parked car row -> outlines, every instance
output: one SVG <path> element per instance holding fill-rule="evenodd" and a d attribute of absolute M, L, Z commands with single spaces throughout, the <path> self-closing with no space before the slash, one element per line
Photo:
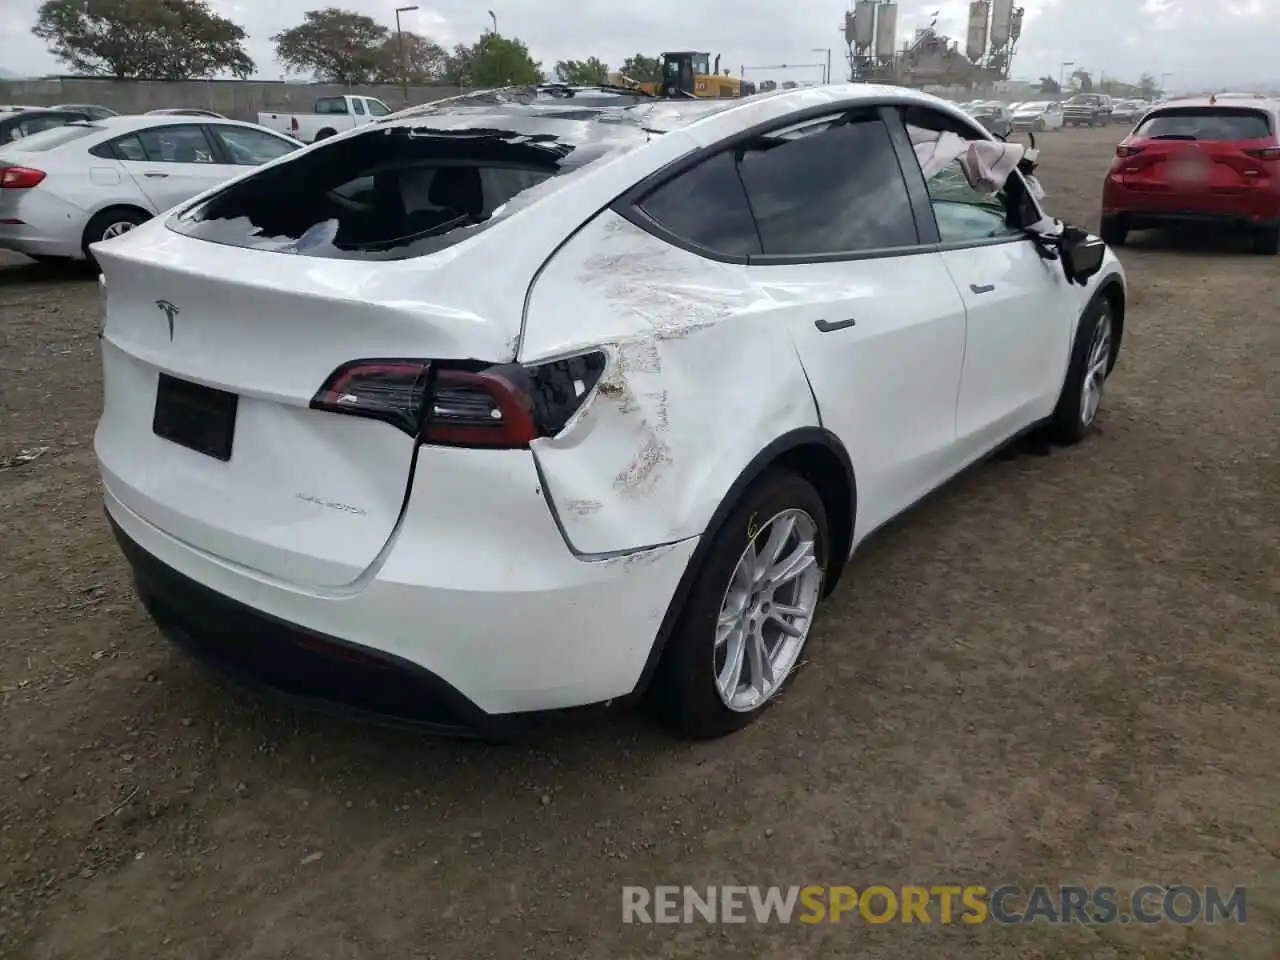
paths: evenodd
<path fill-rule="evenodd" d="M 303 145 L 294 138 L 254 125 L 211 115 L 172 111 L 134 116 L 90 117 L 68 108 L 17 112 L 0 116 L 0 249 L 10 249 L 37 259 L 92 259 L 91 245 L 128 231 L 161 212 L 250 168 L 288 154 Z"/>

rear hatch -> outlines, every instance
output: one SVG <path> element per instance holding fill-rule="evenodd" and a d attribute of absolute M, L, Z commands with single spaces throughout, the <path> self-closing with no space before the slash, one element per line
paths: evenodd
<path fill-rule="evenodd" d="M 1212 105 L 1168 108 L 1149 113 L 1130 137 L 1117 148 L 1119 178 L 1126 189 L 1145 195 L 1158 208 L 1175 208 L 1187 212 L 1249 214 L 1260 190 L 1275 190 L 1280 159 L 1273 119 L 1265 109 Z"/>
<path fill-rule="evenodd" d="M 106 281 L 103 343 L 104 410 L 95 441 L 107 490 L 131 510 L 183 542 L 236 564 L 301 585 L 333 587 L 351 583 L 376 560 L 396 528 L 414 469 L 427 469 L 432 447 L 419 447 L 418 424 L 382 420 L 353 407 L 407 392 L 419 410 L 431 367 L 453 361 L 503 362 L 513 359 L 519 339 L 522 297 L 533 269 L 522 261 L 495 272 L 484 234 L 511 197 L 565 169 L 553 135 L 544 147 L 479 137 L 464 145 L 419 134 L 361 144 L 346 140 L 262 169 L 169 220 L 94 247 Z M 363 359 L 361 388 L 351 387 L 339 368 Z M 404 359 L 429 361 L 418 378 L 403 379 Z"/>

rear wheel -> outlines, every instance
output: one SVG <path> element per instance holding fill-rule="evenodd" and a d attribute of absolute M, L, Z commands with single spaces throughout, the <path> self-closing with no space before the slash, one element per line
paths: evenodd
<path fill-rule="evenodd" d="M 1253 239 L 1253 250 L 1256 255 L 1275 255 L 1280 253 L 1280 223 L 1256 228 Z"/>
<path fill-rule="evenodd" d="M 1101 221 L 1100 232 L 1101 239 L 1110 246 L 1116 247 L 1124 245 L 1127 239 L 1128 229 L 1123 219 L 1118 216 L 1104 216 Z"/>
<path fill-rule="evenodd" d="M 653 692 L 660 712 L 679 733 L 694 739 L 713 739 L 747 726 L 778 698 L 799 663 L 822 590 L 828 535 L 825 507 L 813 485 L 787 470 L 768 472 L 750 487 L 723 526 L 715 534 L 708 554 L 667 646 Z"/>
<path fill-rule="evenodd" d="M 336 131 L 329 128 L 324 128 L 317 132 L 313 142 L 317 142 L 335 135 Z"/>
<path fill-rule="evenodd" d="M 86 258 L 91 264 L 96 266 L 96 262 L 89 248 L 91 244 L 121 236 L 150 219 L 150 215 L 139 209 L 130 207 L 112 207 L 97 213 L 89 222 L 85 229 L 82 239 L 82 249 Z"/>

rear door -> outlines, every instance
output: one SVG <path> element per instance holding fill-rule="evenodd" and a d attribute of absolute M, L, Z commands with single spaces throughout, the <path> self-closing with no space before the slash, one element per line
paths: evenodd
<path fill-rule="evenodd" d="M 158 211 L 164 211 L 228 179 L 239 171 L 236 167 L 223 163 L 216 147 L 206 134 L 201 123 L 162 125 L 145 129 L 112 142 L 115 152 L 127 171 Z"/>
<path fill-rule="evenodd" d="M 1277 144 L 1275 117 L 1269 110 L 1257 107 L 1218 104 L 1159 108 L 1147 114 L 1127 142 L 1128 153 L 1118 173 L 1125 188 L 1142 197 L 1144 209 L 1173 213 L 1251 216 L 1259 209 L 1259 199 L 1276 193 L 1280 168 L 1272 154 Z"/>
<path fill-rule="evenodd" d="M 871 109 L 815 120 L 761 137 L 737 152 L 738 171 L 758 227 L 762 253 L 751 258 L 747 275 L 779 308 L 808 377 L 823 423 L 841 439 L 853 462 L 860 492 L 856 536 L 863 536 L 928 492 L 950 473 L 954 462 L 955 407 L 964 349 L 964 306 L 938 254 L 920 247 L 908 193 L 882 111 Z"/>

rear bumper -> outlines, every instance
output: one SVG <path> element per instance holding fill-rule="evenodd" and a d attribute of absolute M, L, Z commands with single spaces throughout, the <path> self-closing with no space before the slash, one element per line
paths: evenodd
<path fill-rule="evenodd" d="M 87 218 L 82 210 L 62 200 L 48 191 L 37 186 L 15 201 L 0 204 L 0 248 L 38 256 L 84 258 L 81 242 Z M 25 191 L 6 191 L 6 193 L 22 193 Z"/>
<path fill-rule="evenodd" d="M 133 571 L 140 598 L 166 636 L 231 675 L 305 705 L 427 731 L 508 739 L 560 712 L 626 697 L 638 688 L 668 606 L 695 547 L 697 538 L 608 560 L 588 561 L 549 553 L 536 565 L 518 563 L 515 543 L 509 558 L 493 557 L 480 569 L 467 569 L 467 552 L 457 550 L 454 569 L 410 582 L 395 574 L 397 546 L 387 564 L 367 582 L 322 595 L 271 581 L 172 538 L 125 507 L 108 489 L 104 498 L 112 528 Z M 417 569 L 422 553 L 410 544 L 403 548 L 409 565 Z"/>
<path fill-rule="evenodd" d="M 1280 221 L 1280 191 L 1265 189 L 1231 192 L 1179 192 L 1160 189 L 1137 189 L 1129 187 L 1113 175 L 1109 175 L 1103 190 L 1102 215 L 1106 217 L 1122 217 L 1131 229 L 1141 229 L 1180 224 L 1249 228 L 1270 225 Z"/>

